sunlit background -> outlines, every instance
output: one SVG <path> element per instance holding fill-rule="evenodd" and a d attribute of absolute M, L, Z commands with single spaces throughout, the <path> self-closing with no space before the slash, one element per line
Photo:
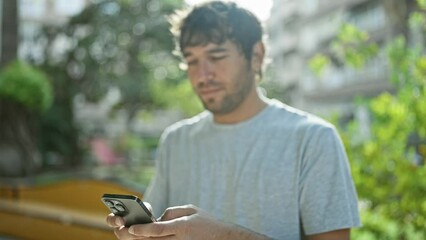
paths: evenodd
<path fill-rule="evenodd" d="M 254 13 L 257 17 L 263 21 L 265 21 L 269 18 L 271 9 L 272 7 L 272 0 L 237 0 L 233 2 L 235 2 L 239 5 L 248 9 Z M 205 0 L 186 0 L 184 1 L 190 5 L 198 4 L 207 1 Z"/>
<path fill-rule="evenodd" d="M 179 59 L 171 53 L 174 48 L 165 16 L 184 6 L 203 2 L 194 0 L 18 0 L 0 0 L 0 47 L 0 239 L 89 239 L 116 239 L 104 223 L 105 207 L 100 204 L 99 197 L 104 192 L 118 192 L 142 195 L 155 171 L 154 162 L 158 140 L 163 130 L 172 123 L 200 112 L 202 108 L 179 65 Z M 362 240 L 395 239 L 426 240 L 426 85 L 426 0 L 237 0 L 238 4 L 254 12 L 262 21 L 265 27 L 268 62 L 260 86 L 268 97 L 278 99 L 287 104 L 321 116 L 336 125 L 347 150 L 359 199 L 363 227 L 353 231 L 353 238 Z"/>

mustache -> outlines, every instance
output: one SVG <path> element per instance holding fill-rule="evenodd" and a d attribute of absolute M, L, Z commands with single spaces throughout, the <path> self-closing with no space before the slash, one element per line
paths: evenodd
<path fill-rule="evenodd" d="M 222 86 L 222 84 L 214 80 L 210 80 L 206 81 L 200 81 L 196 86 L 197 89 L 201 89 L 210 88 L 218 87 Z"/>

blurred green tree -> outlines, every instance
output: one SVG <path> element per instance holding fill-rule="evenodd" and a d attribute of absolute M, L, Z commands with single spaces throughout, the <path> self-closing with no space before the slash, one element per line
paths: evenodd
<path fill-rule="evenodd" d="M 380 51 L 378 46 L 373 42 L 369 41 L 368 35 L 352 26 L 344 25 L 337 39 L 331 48 L 336 57 L 346 64 L 361 69 L 370 58 L 375 56 L 380 52 L 386 52 L 390 80 L 394 85 L 395 93 L 383 93 L 376 97 L 362 100 L 361 104 L 369 110 L 371 123 L 369 137 L 360 140 L 361 123 L 355 120 L 340 129 L 351 163 L 352 171 L 361 204 L 361 212 L 363 227 L 354 231 L 354 239 L 426 239 L 426 169 L 425 165 L 426 149 L 426 69 L 425 40 L 426 0 L 417 0 L 418 8 L 409 15 L 408 24 L 410 28 L 402 35 L 396 37 Z M 312 59 L 311 64 L 315 73 L 320 73 L 326 62 L 331 62 L 326 55 L 318 55 Z M 419 36 L 416 40 L 408 43 L 406 36 Z M 349 46 L 345 39 L 353 41 Z"/>
<path fill-rule="evenodd" d="M 0 176 L 7 177 L 20 177 L 33 174 L 40 169 L 40 158 L 37 144 L 39 137 L 37 129 L 37 123 L 41 114 L 49 108 L 52 102 L 52 88 L 50 82 L 47 77 L 42 71 L 31 66 L 24 62 L 16 61 L 6 66 L 0 73 L 0 172 Z"/>
<path fill-rule="evenodd" d="M 5 177 L 19 177 L 33 174 L 39 169 L 40 163 L 39 153 L 36 145 L 38 137 L 36 123 L 41 113 L 47 109 L 51 103 L 52 92 L 50 83 L 43 72 L 23 62 L 16 61 L 19 41 L 18 28 L 19 30 L 18 11 L 19 5 L 17 1 L 6 1 L 2 3 L 1 26 L 1 35 L 2 42 L 1 46 L 0 98 L 0 176 Z"/>
<path fill-rule="evenodd" d="M 182 5 L 184 1 L 166 0 L 162 1 L 154 0 L 99 0 L 90 4 L 79 14 L 71 18 L 65 26 L 46 26 L 41 33 L 35 40 L 35 44 L 42 46 L 44 50 L 42 56 L 28 56 L 54 79 L 55 100 L 52 108 L 44 115 L 42 129 L 44 136 L 42 147 L 45 153 L 50 152 L 55 152 L 60 155 L 68 166 L 78 166 L 82 160 L 82 149 L 79 143 L 79 139 L 81 128 L 74 123 L 73 100 L 78 93 L 90 102 L 96 102 L 103 98 L 110 87 L 119 88 L 122 97 L 115 108 L 125 110 L 128 114 L 128 123 L 134 119 L 140 109 L 150 110 L 156 108 L 177 107 L 186 108 L 176 104 L 178 99 L 193 99 L 189 92 L 190 87 L 185 78 L 184 72 L 179 69 L 179 59 L 171 54 L 174 47 L 173 40 L 168 28 L 167 16 Z M 189 113 L 194 108 L 188 107 Z"/>

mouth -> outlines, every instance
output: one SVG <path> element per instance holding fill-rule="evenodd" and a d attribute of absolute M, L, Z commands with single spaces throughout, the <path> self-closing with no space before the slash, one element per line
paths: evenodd
<path fill-rule="evenodd" d="M 202 98 L 207 99 L 215 97 L 216 95 L 222 91 L 222 88 L 209 88 L 205 89 L 199 90 L 199 94 Z"/>

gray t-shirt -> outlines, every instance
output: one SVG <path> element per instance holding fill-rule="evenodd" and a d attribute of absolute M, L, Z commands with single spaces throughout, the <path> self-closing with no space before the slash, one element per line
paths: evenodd
<path fill-rule="evenodd" d="M 248 120 L 237 124 L 225 125 L 215 123 L 211 114 L 206 111 L 190 119 L 181 121 L 169 127 L 162 136 L 157 156 L 157 170 L 156 175 L 145 195 L 144 200 L 151 203 L 158 218 L 167 207 L 188 204 L 193 204 L 205 210 L 218 219 L 234 223 L 276 239 L 296 240 L 300 239 L 303 231 L 308 235 L 334 230 L 359 226 L 360 222 L 358 213 L 356 193 L 351 176 L 347 158 L 341 141 L 334 127 L 321 119 L 290 107 L 275 100 L 268 100 L 268 106 L 255 116 Z"/>

